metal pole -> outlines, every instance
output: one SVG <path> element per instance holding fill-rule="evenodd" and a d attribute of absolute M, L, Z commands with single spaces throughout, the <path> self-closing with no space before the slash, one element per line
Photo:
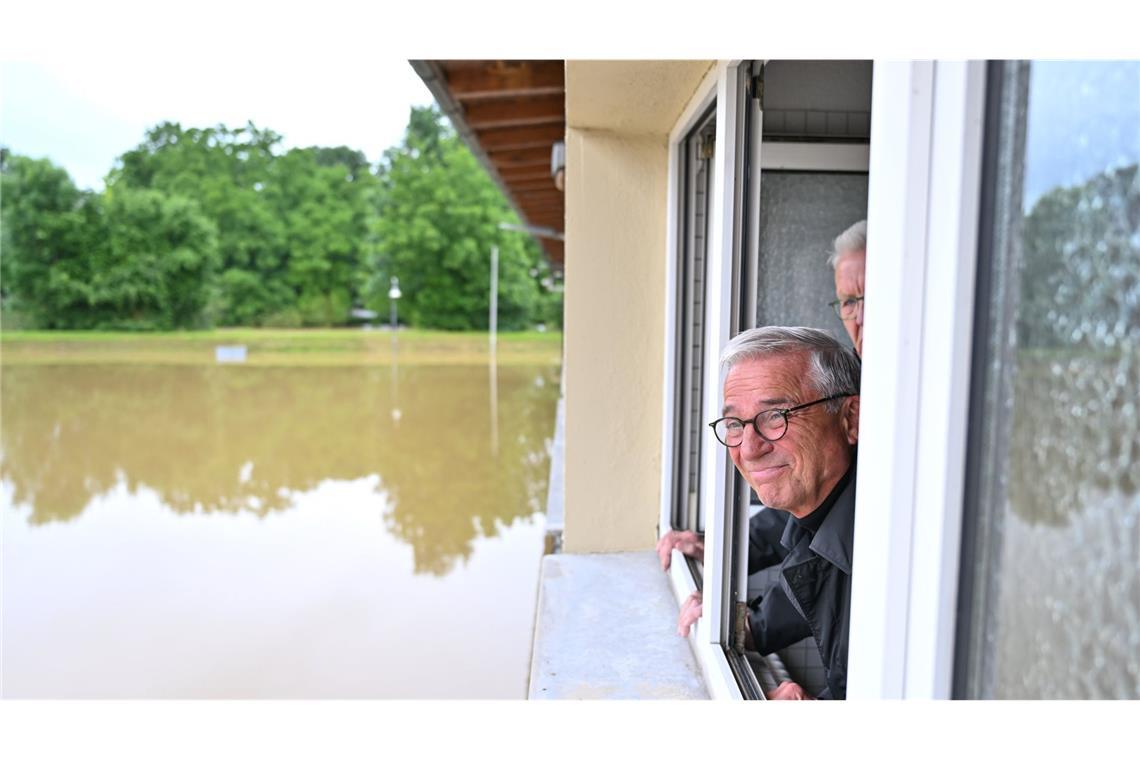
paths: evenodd
<path fill-rule="evenodd" d="M 498 269 L 498 246 L 492 246 L 491 253 L 490 291 L 489 332 L 489 345 L 492 356 L 495 355 L 497 344 L 497 291 Z"/>
<path fill-rule="evenodd" d="M 497 376 L 497 295 L 498 273 L 498 246 L 492 246 L 491 253 L 489 324 L 489 376 L 491 431 L 491 442 L 492 454 L 497 457 L 498 453 Z"/>
<path fill-rule="evenodd" d="M 497 408 L 498 395 L 497 384 L 497 362 L 493 355 L 489 364 L 490 417 L 491 429 L 491 448 L 493 456 L 498 457 L 499 447 L 498 415 Z"/>

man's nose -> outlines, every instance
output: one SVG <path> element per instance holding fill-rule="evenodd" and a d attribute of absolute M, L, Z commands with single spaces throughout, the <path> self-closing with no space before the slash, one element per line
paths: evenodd
<path fill-rule="evenodd" d="M 745 431 L 743 440 L 741 444 L 741 453 L 746 458 L 753 458 L 765 454 L 772 449 L 773 444 L 759 434 L 751 423 L 745 426 Z"/>
<path fill-rule="evenodd" d="M 856 306 L 856 310 L 855 319 L 857 325 L 862 325 L 864 320 L 864 301 L 859 301 Z"/>

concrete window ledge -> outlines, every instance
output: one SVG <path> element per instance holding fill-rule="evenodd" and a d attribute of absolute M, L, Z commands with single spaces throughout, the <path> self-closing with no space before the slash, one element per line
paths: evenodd
<path fill-rule="evenodd" d="M 709 699 L 689 642 L 676 634 L 677 604 L 654 551 L 627 553 L 549 555 L 543 558 L 531 665 L 529 699 Z"/>

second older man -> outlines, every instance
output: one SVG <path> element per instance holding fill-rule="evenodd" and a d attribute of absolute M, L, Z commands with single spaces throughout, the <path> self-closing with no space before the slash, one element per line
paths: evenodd
<path fill-rule="evenodd" d="M 852 225 L 835 238 L 828 262 L 834 272 L 836 299 L 830 304 L 842 321 L 858 355 L 862 357 L 864 291 L 867 236 L 867 221 L 863 220 Z"/>
<path fill-rule="evenodd" d="M 856 356 L 824 331 L 802 327 L 763 327 L 745 331 L 729 342 L 720 360 L 725 370 L 723 416 L 711 424 L 718 440 L 728 448 L 734 465 L 768 508 L 786 512 L 789 518 L 777 545 L 765 554 L 770 565 L 779 562 L 779 581 L 749 614 L 748 625 L 754 646 L 765 655 L 810 634 L 817 644 L 826 672 L 827 689 L 820 696 L 844 699 L 846 686 L 855 491 L 855 449 L 858 438 L 860 365 Z M 682 605 L 678 627 L 684 634 L 701 613 L 701 599 L 694 595 Z M 798 686 L 788 683 L 775 696 L 804 696 Z"/>

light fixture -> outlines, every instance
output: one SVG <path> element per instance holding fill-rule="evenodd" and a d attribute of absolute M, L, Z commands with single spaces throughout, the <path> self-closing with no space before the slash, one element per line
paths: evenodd
<path fill-rule="evenodd" d="M 551 163 L 551 174 L 555 185 L 559 191 L 564 191 L 565 177 L 565 145 L 564 141 L 559 141 L 552 144 Z"/>

